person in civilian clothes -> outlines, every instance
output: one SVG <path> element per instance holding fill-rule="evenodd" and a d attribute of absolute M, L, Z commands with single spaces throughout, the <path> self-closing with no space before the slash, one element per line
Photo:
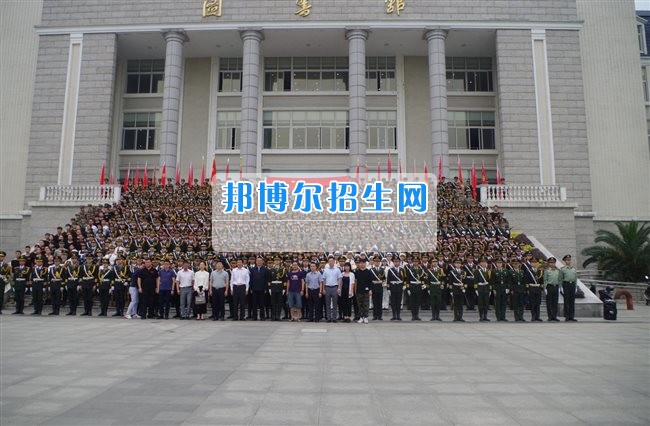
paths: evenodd
<path fill-rule="evenodd" d="M 291 313 L 291 321 L 300 322 L 302 303 L 302 297 L 304 294 L 305 289 L 304 272 L 299 266 L 298 262 L 294 261 L 291 265 L 291 269 L 286 276 L 287 288 L 288 303 Z"/>
<path fill-rule="evenodd" d="M 306 297 L 307 303 L 307 317 L 309 322 L 319 322 L 321 318 L 319 310 L 320 302 L 323 296 L 323 285 L 324 279 L 322 275 L 318 270 L 318 265 L 314 262 L 310 262 L 310 271 L 305 276 L 305 282 L 307 289 Z"/>
<path fill-rule="evenodd" d="M 245 321 L 246 294 L 249 292 L 250 276 L 250 270 L 243 266 L 243 261 L 240 257 L 236 262 L 236 268 L 231 271 L 231 290 L 233 295 L 234 311 L 234 321 L 238 320 Z"/>
<path fill-rule="evenodd" d="M 207 294 L 209 290 L 209 274 L 206 270 L 206 264 L 202 260 L 199 264 L 199 270 L 195 273 L 194 290 L 195 303 L 194 308 L 196 316 L 196 320 L 205 320 L 204 316 L 207 311 Z"/>
<path fill-rule="evenodd" d="M 359 309 L 359 318 L 358 323 L 368 324 L 369 304 L 369 297 L 372 293 L 372 288 L 374 276 L 370 270 L 366 268 L 366 260 L 363 256 L 358 261 L 356 270 L 354 271 L 355 283 L 353 286 L 353 292 L 356 296 Z"/>
<path fill-rule="evenodd" d="M 341 276 L 338 294 L 341 303 L 340 310 L 340 315 L 342 315 L 342 320 L 347 323 L 351 323 L 351 308 L 353 291 L 353 287 L 355 283 L 355 276 L 352 270 L 350 262 L 345 262 Z"/>
<path fill-rule="evenodd" d="M 161 269 L 158 271 L 159 279 L 159 313 L 158 318 L 169 319 L 169 314 L 171 302 L 171 293 L 174 286 L 174 282 L 176 278 L 176 272 L 171 267 L 169 259 L 165 258 L 163 261 Z"/>
<path fill-rule="evenodd" d="M 141 317 L 143 320 L 147 318 L 152 319 L 156 317 L 154 310 L 154 299 L 158 292 L 158 273 L 154 267 L 151 260 L 147 258 L 144 264 L 144 268 L 140 270 L 137 280 L 138 288 L 138 292 L 142 299 Z"/>
<path fill-rule="evenodd" d="M 251 274 L 250 281 L 250 288 L 252 295 L 252 311 L 249 311 L 249 315 L 253 321 L 257 321 L 259 312 L 259 317 L 262 321 L 266 320 L 264 303 L 269 284 L 271 280 L 271 275 L 269 269 L 264 266 L 264 261 L 261 257 L 257 257 L 255 261 L 255 265 L 249 268 Z"/>
<path fill-rule="evenodd" d="M 210 277 L 209 296 L 211 300 L 212 308 L 212 320 L 215 321 L 219 320 L 224 321 L 225 319 L 225 299 L 228 295 L 229 279 L 229 274 L 224 269 L 222 261 L 217 261 L 214 270 L 211 272 Z"/>

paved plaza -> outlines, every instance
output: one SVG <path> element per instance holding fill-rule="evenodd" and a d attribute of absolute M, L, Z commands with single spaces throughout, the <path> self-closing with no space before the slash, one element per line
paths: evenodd
<path fill-rule="evenodd" d="M 40 317 L 3 315 L 1 319 L 0 425 L 250 425 L 389 425 L 475 424 L 480 425 L 650 424 L 650 308 L 643 306 L 626 312 L 620 304 L 618 322 L 582 318 L 579 323 L 451 323 L 447 310 L 444 323 L 372 322 L 367 325 L 354 324 L 132 320 L 109 318 Z"/>

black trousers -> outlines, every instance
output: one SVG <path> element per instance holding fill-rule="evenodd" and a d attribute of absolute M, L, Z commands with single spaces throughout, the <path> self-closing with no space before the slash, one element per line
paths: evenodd
<path fill-rule="evenodd" d="M 91 315 L 92 314 L 93 300 L 94 292 L 93 288 L 95 284 L 94 280 L 82 280 L 82 292 L 84 308 L 84 313 Z"/>
<path fill-rule="evenodd" d="M 442 303 L 442 291 L 439 287 L 439 285 L 433 284 L 433 286 L 438 286 L 438 289 L 429 288 L 429 296 L 430 304 L 432 312 L 432 319 L 438 319 L 440 312 L 440 307 Z"/>
<path fill-rule="evenodd" d="M 159 290 L 159 300 L 158 304 L 159 312 L 159 316 L 163 318 L 168 318 L 170 310 L 171 302 L 171 290 Z"/>
<path fill-rule="evenodd" d="M 541 293 L 541 288 L 539 287 L 532 288 L 529 291 L 529 295 L 531 315 L 531 320 L 535 321 L 540 319 L 541 299 L 542 301 Z"/>
<path fill-rule="evenodd" d="M 271 291 L 271 319 L 275 321 L 280 321 L 282 314 L 282 302 L 283 300 L 282 295 L 282 291 Z"/>
<path fill-rule="evenodd" d="M 76 312 L 79 300 L 79 296 L 77 288 L 80 282 L 76 281 L 68 281 L 66 285 L 67 294 L 69 309 L 69 313 L 76 315 Z"/>
<path fill-rule="evenodd" d="M 307 299 L 307 318 L 310 320 L 319 320 L 321 319 L 319 311 L 320 301 L 321 298 L 319 297 L 320 289 L 308 289 L 308 293 L 309 297 Z"/>
<path fill-rule="evenodd" d="M 139 306 L 142 306 L 142 311 L 141 316 L 144 318 L 146 315 L 150 318 L 155 318 L 156 315 L 155 310 L 155 288 L 143 288 L 140 295 L 142 299 L 139 304 Z"/>
<path fill-rule="evenodd" d="M 245 320 L 246 300 L 246 285 L 233 285 L 233 305 L 234 303 L 233 313 L 234 319 Z"/>
<path fill-rule="evenodd" d="M 495 315 L 497 320 L 501 321 L 505 320 L 506 314 L 507 300 L 508 298 L 506 294 L 504 289 L 496 290 L 495 297 Z"/>
<path fill-rule="evenodd" d="M 421 299 L 422 291 L 421 285 L 410 285 L 410 299 L 409 297 L 410 303 L 410 307 L 413 319 L 419 318 L 419 311 L 422 303 Z"/>
<path fill-rule="evenodd" d="M 106 282 L 106 283 L 102 282 L 99 286 L 100 310 L 101 315 L 107 315 L 108 308 L 110 299 L 110 283 Z"/>
<path fill-rule="evenodd" d="M 516 287 L 513 291 L 513 309 L 515 321 L 519 321 L 524 320 L 523 314 L 524 312 L 524 304 L 525 290 L 522 288 L 518 288 Z"/>
<path fill-rule="evenodd" d="M 57 281 L 50 283 L 50 297 L 52 305 L 52 312 L 58 315 L 60 310 L 61 302 L 61 283 Z"/>
<path fill-rule="evenodd" d="M 403 296 L 403 288 L 402 284 L 390 284 L 390 304 L 393 318 L 400 318 L 401 308 L 401 304 Z"/>
<path fill-rule="evenodd" d="M 114 286 L 114 290 L 113 294 L 115 302 L 116 313 L 121 316 L 124 314 L 125 296 L 125 288 L 122 282 L 116 282 Z"/>
<path fill-rule="evenodd" d="M 563 289 L 564 305 L 564 317 L 567 319 L 574 319 L 575 313 L 575 303 L 576 283 L 572 283 L 564 282 L 562 285 Z"/>
<path fill-rule="evenodd" d="M 20 280 L 15 280 L 14 284 L 15 310 L 16 313 L 23 313 L 24 306 L 25 302 L 26 281 Z"/>
<path fill-rule="evenodd" d="M 488 307 L 490 295 L 490 291 L 479 291 L 478 298 L 478 303 L 479 317 L 482 319 L 487 319 L 488 311 Z"/>
<path fill-rule="evenodd" d="M 474 284 L 472 282 L 471 284 L 467 284 L 468 291 L 464 294 L 466 294 L 466 298 L 467 308 L 469 310 L 474 310 L 474 309 L 476 302 L 476 295 L 473 290 L 473 288 Z"/>
<path fill-rule="evenodd" d="M 464 293 L 460 290 L 454 290 L 453 293 L 454 316 L 454 320 L 458 321 L 463 318 L 463 309 L 465 301 Z"/>
<path fill-rule="evenodd" d="M 34 281 L 32 287 L 32 300 L 34 311 L 34 313 L 40 314 L 42 310 L 43 304 L 43 281 Z"/>
<path fill-rule="evenodd" d="M 557 319 L 558 303 L 558 298 L 559 290 L 557 285 L 547 285 L 546 303 L 548 319 Z"/>
<path fill-rule="evenodd" d="M 372 292 L 373 314 L 373 319 L 381 319 L 382 317 L 383 288 L 383 284 L 372 284 Z"/>
<path fill-rule="evenodd" d="M 211 300 L 212 310 L 212 318 L 217 319 L 225 319 L 225 287 L 217 289 L 212 288 Z"/>
<path fill-rule="evenodd" d="M 264 297 L 265 291 L 252 291 L 252 310 L 249 311 L 249 316 L 253 319 L 258 319 L 258 310 L 260 319 L 265 319 L 264 304 Z"/>

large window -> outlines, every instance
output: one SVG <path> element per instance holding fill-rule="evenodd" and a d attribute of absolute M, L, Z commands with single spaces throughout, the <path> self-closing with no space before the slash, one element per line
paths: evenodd
<path fill-rule="evenodd" d="M 240 142 L 241 130 L 240 126 L 241 120 L 241 115 L 239 111 L 223 111 L 217 113 L 217 127 L 218 131 L 217 140 L 217 149 L 228 150 L 236 150 L 240 148 Z"/>
<path fill-rule="evenodd" d="M 448 123 L 449 149 L 468 150 L 491 150 L 495 149 L 495 114 L 491 111 L 448 111 Z"/>
<path fill-rule="evenodd" d="M 348 57 L 267 57 L 264 64 L 265 76 L 264 90 L 273 92 L 294 91 L 348 91 Z"/>
<path fill-rule="evenodd" d="M 395 57 L 368 57 L 366 60 L 366 91 L 396 91 L 395 66 Z"/>
<path fill-rule="evenodd" d="M 164 60 L 129 60 L 127 63 L 127 78 L 126 93 L 131 94 L 145 94 L 162 93 L 164 86 Z"/>
<path fill-rule="evenodd" d="M 645 27 L 644 23 L 640 22 L 641 23 L 637 23 L 637 33 L 639 45 L 640 53 L 643 54 L 648 54 L 647 47 L 645 29 Z"/>
<path fill-rule="evenodd" d="M 347 111 L 265 111 L 263 115 L 264 137 L 264 149 L 348 149 L 349 128 L 348 115 Z"/>
<path fill-rule="evenodd" d="M 220 72 L 219 73 L 219 92 L 241 92 L 242 88 L 242 58 L 220 58 L 219 63 Z"/>
<path fill-rule="evenodd" d="M 446 57 L 446 67 L 447 91 L 477 92 L 490 92 L 494 91 L 493 83 L 492 60 L 488 57 Z"/>
<path fill-rule="evenodd" d="M 135 113 L 124 113 L 123 127 L 122 150 L 155 150 L 158 146 L 157 136 L 159 132 L 162 114 L 159 112 L 139 112 Z"/>
<path fill-rule="evenodd" d="M 367 111 L 368 129 L 368 149 L 397 149 L 396 132 L 396 111 Z"/>

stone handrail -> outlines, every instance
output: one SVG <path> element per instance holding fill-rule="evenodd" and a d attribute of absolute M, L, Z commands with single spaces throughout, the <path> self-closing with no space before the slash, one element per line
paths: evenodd
<path fill-rule="evenodd" d="M 566 201 L 566 188 L 555 185 L 499 185 L 489 184 L 480 186 L 480 197 L 481 203 L 492 203 L 500 201 L 529 202 L 562 202 Z"/>
<path fill-rule="evenodd" d="M 114 203 L 119 202 L 121 195 L 121 186 L 117 185 L 73 185 L 69 186 L 57 185 L 41 187 L 39 199 L 40 202 L 69 202 L 95 204 L 96 203 Z"/>

